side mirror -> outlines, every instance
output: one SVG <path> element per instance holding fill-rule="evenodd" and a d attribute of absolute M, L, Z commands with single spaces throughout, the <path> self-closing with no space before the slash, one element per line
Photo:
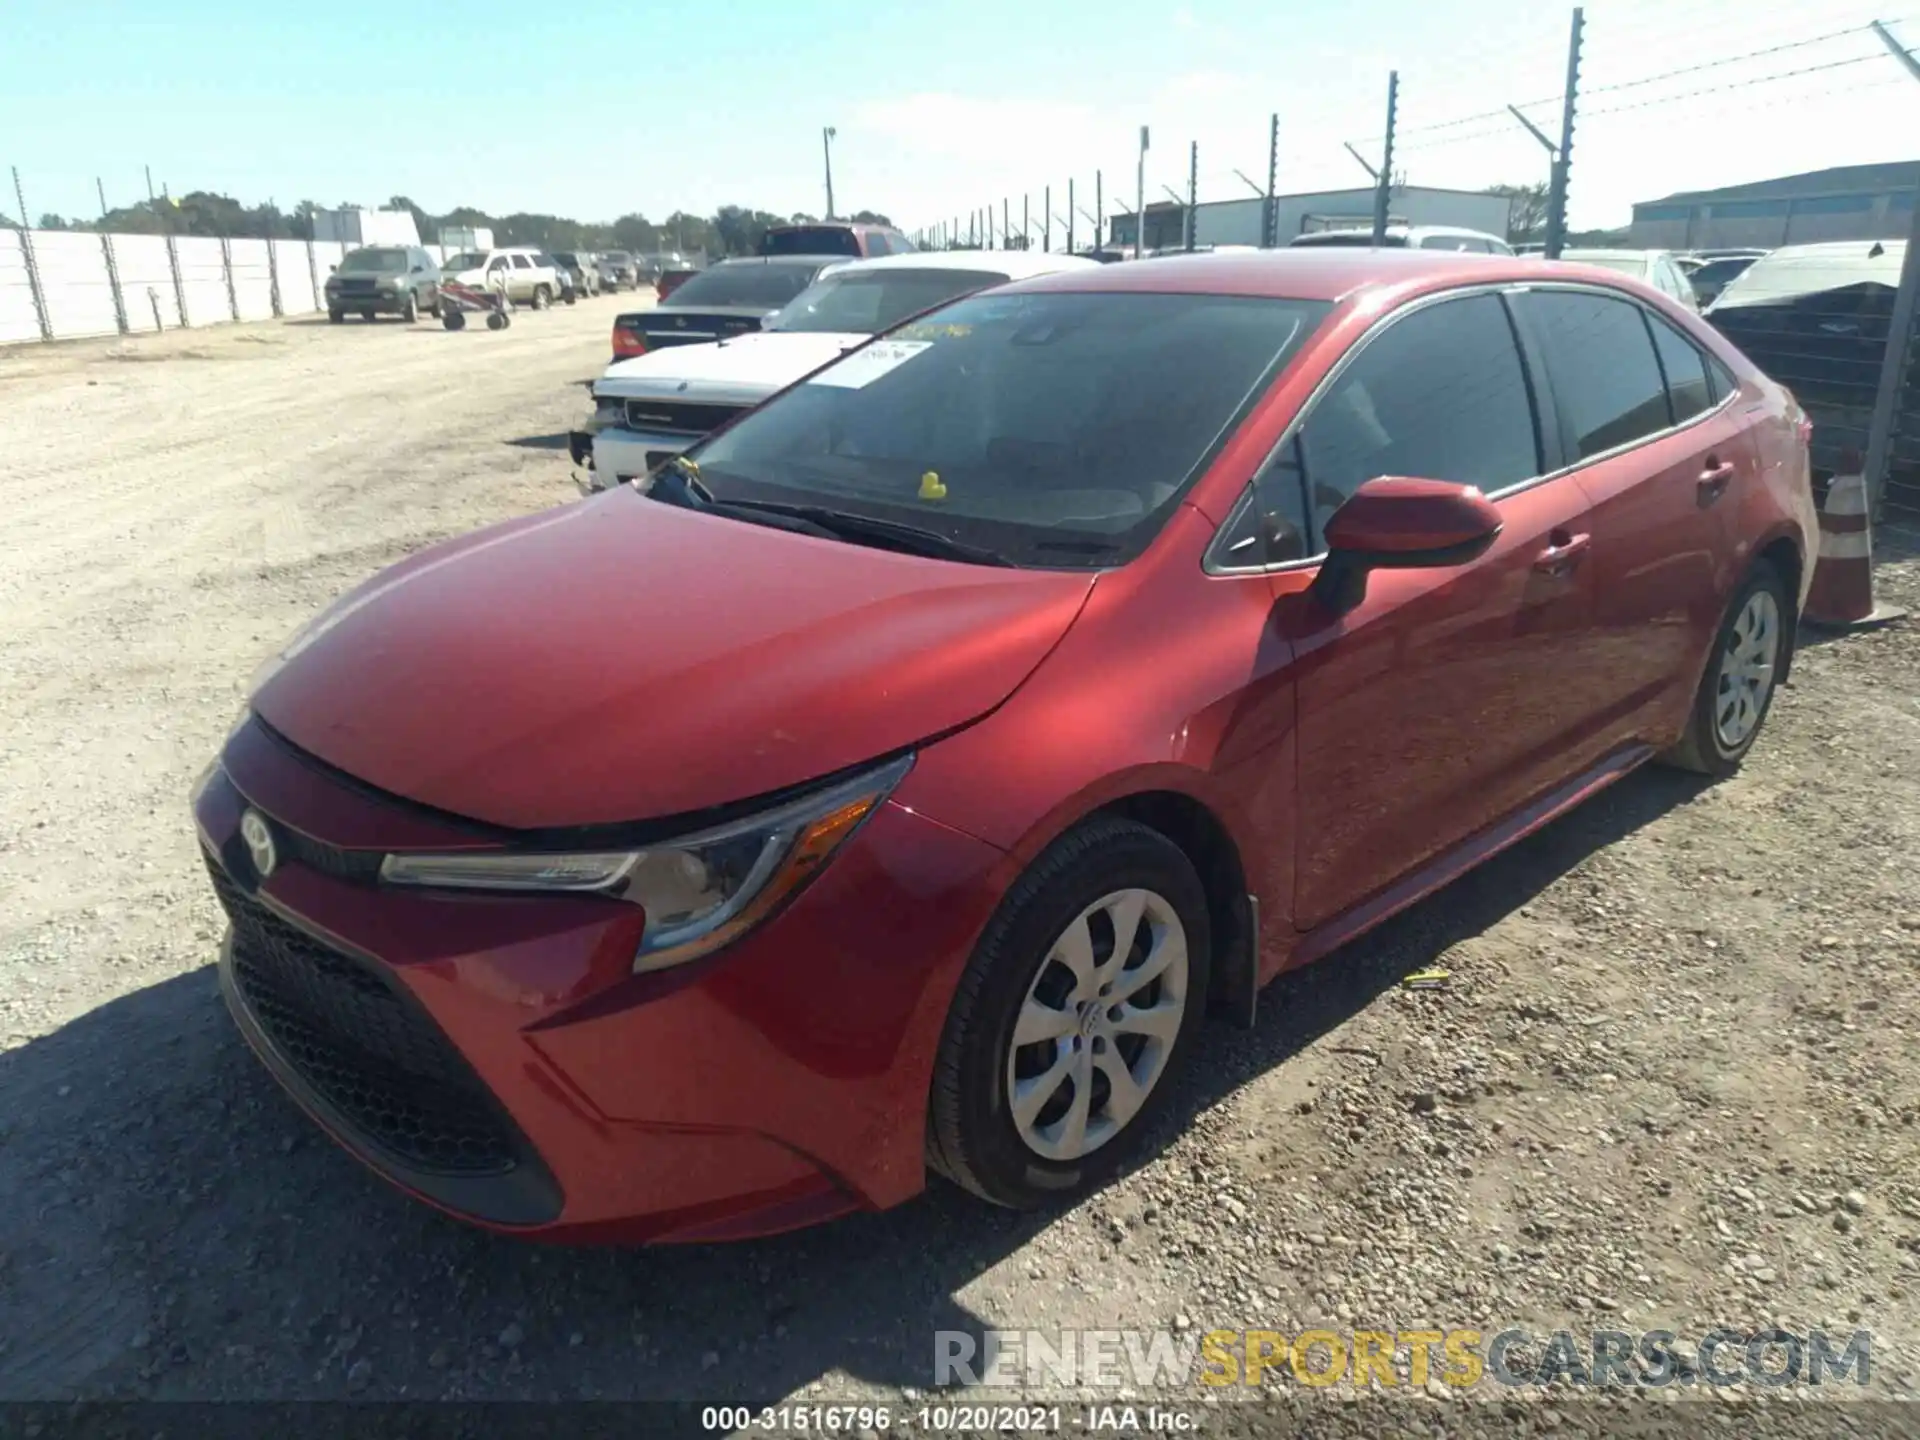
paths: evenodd
<path fill-rule="evenodd" d="M 1328 553 L 1312 591 L 1334 613 L 1346 613 L 1364 600 L 1367 575 L 1375 569 L 1449 568 L 1471 562 L 1487 550 L 1503 528 L 1501 514 L 1477 487 L 1452 482 L 1406 477 L 1381 477 L 1363 483 L 1336 511 L 1324 529 Z"/>

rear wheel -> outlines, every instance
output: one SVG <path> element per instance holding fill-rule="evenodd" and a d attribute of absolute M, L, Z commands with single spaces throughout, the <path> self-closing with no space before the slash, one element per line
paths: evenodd
<path fill-rule="evenodd" d="M 1130 821 L 1099 818 L 1055 842 L 1013 887 L 983 935 L 956 991 L 941 1043 L 930 1104 L 929 1158 L 934 1167 L 965 1188 L 994 1203 L 1025 1209 L 1087 1186 L 1120 1165 L 1145 1131 L 1205 1012 L 1211 943 L 1205 894 L 1192 863 L 1161 833 Z"/>
<path fill-rule="evenodd" d="M 408 323 L 414 323 L 418 321 L 420 313 L 418 298 L 416 293 L 409 293 L 405 300 L 401 314 L 401 318 Z"/>
<path fill-rule="evenodd" d="M 445 308 L 441 317 L 444 328 L 449 331 L 458 331 L 464 329 L 466 324 L 466 317 L 464 312 L 456 308 Z"/>
<path fill-rule="evenodd" d="M 1754 744 L 1770 708 L 1778 677 L 1790 653 L 1792 606 L 1783 576 L 1769 561 L 1757 561 L 1730 603 L 1696 697 L 1686 732 L 1678 745 L 1661 757 L 1668 764 L 1720 779 L 1736 770 Z"/>
<path fill-rule="evenodd" d="M 510 322 L 506 313 L 497 311 L 488 315 L 486 324 L 489 330 L 499 331 L 507 328 Z"/>
<path fill-rule="evenodd" d="M 546 310 L 551 305 L 552 293 L 549 287 L 543 284 L 535 287 L 531 300 L 532 308 L 538 311 Z"/>

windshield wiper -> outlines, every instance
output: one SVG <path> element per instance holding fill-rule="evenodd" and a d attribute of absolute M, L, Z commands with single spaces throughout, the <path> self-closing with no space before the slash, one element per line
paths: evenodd
<path fill-rule="evenodd" d="M 894 521 L 818 506 L 768 501 L 732 500 L 720 502 L 722 508 L 750 509 L 804 520 L 838 538 L 887 542 L 890 548 L 931 557 L 1002 567 L 1015 567 L 1016 562 L 997 551 L 964 542 L 928 529 Z"/>
<path fill-rule="evenodd" d="M 744 502 L 721 501 L 701 479 L 697 464 L 678 454 L 664 463 L 645 493 L 647 497 L 676 507 L 716 514 L 750 523 L 767 525 L 828 539 L 842 538 L 837 531 L 815 520 L 799 507 L 790 510 Z"/>

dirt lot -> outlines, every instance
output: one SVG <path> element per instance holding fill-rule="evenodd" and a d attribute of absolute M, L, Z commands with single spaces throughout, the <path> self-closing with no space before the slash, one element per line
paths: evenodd
<path fill-rule="evenodd" d="M 1807 649 L 1747 770 L 1720 787 L 1648 771 L 1344 953 L 1269 992 L 1254 1033 L 1214 1027 L 1181 1092 L 1167 1153 L 1079 1208 L 1036 1218 L 982 1211 L 943 1187 L 901 1211 L 734 1249 L 596 1254 L 504 1244 L 401 1200 L 318 1137 L 241 1048 L 208 969 L 219 917 L 194 855 L 184 796 L 234 716 L 255 663 L 329 596 L 412 549 L 475 525 L 572 499 L 563 435 L 604 355 L 611 301 L 518 322 L 508 334 L 295 322 L 0 356 L 0 1397 L 429 1397 L 918 1398 L 930 1385 L 936 1328 L 1531 1328 L 1874 1330 L 1870 1394 L 1913 1392 L 1920 1306 L 1920 625 Z M 1610 1429 L 1618 1412 L 1564 1396 L 1525 1412 L 1541 1428 Z M 1920 563 L 1884 565 L 1882 591 L 1920 606 Z M 1400 978 L 1428 964 L 1452 971 L 1445 989 L 1408 991 Z M 1809 1434 L 1839 1428 L 1826 1404 Z"/>

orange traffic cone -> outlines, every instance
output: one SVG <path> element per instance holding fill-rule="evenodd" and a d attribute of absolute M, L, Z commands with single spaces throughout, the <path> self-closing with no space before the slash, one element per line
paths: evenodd
<path fill-rule="evenodd" d="M 1875 628 L 1905 616 L 1904 609 L 1876 604 L 1874 596 L 1868 489 L 1863 475 L 1849 474 L 1832 478 L 1820 517 L 1819 551 L 1812 584 L 1801 620 L 1812 627 L 1839 632 Z"/>

